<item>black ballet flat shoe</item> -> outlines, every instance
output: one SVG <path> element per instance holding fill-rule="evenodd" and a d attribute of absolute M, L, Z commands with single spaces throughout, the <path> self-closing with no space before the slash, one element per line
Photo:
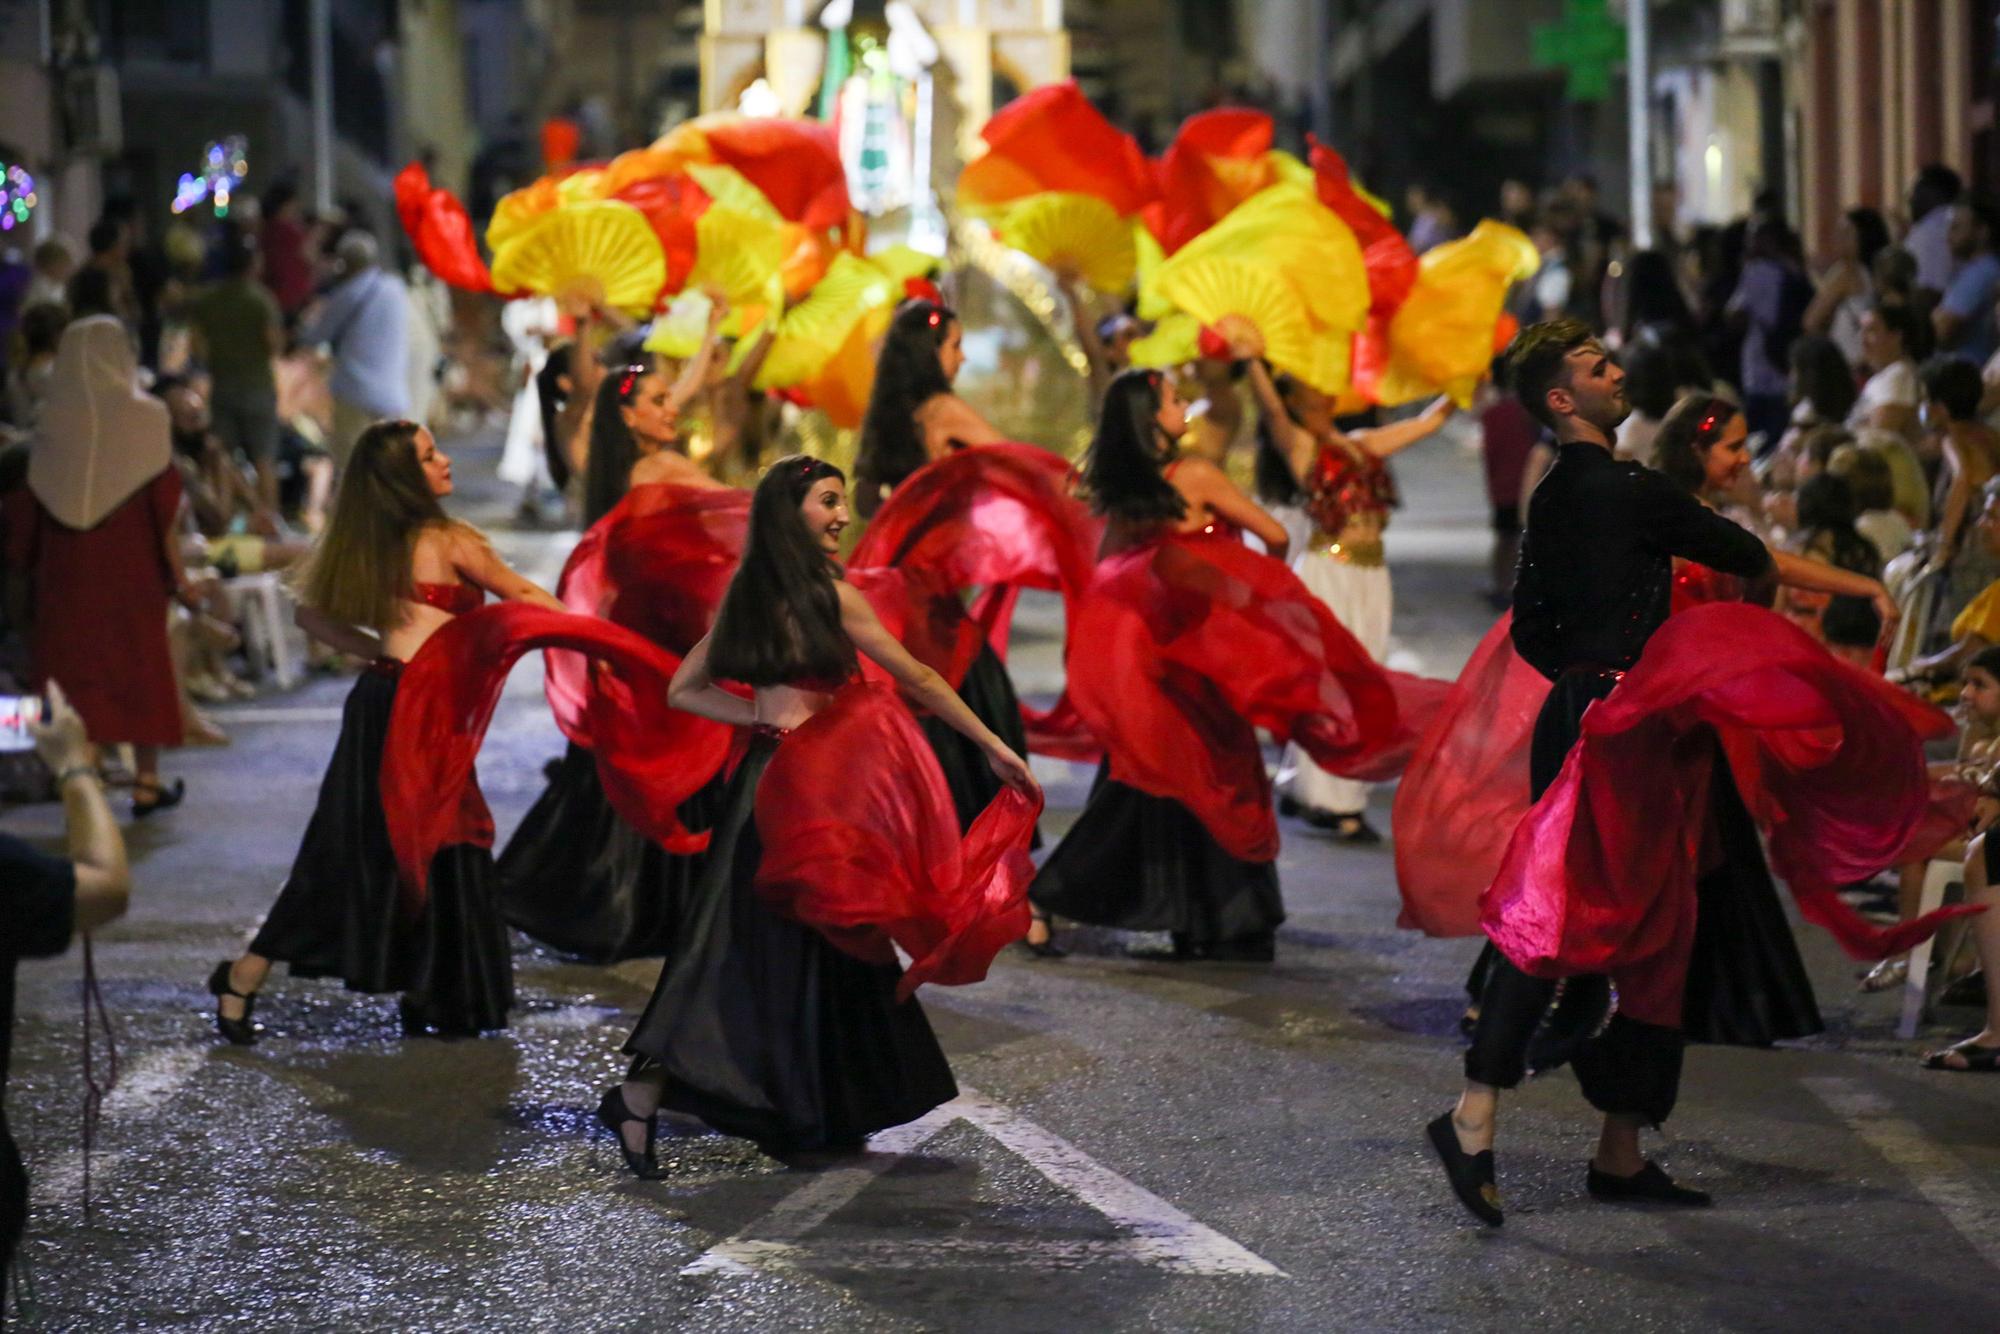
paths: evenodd
<path fill-rule="evenodd" d="M 253 1046 L 260 1028 L 253 1020 L 256 993 L 236 992 L 231 984 L 232 961 L 226 960 L 218 964 L 208 979 L 207 989 L 218 1001 L 215 1019 L 217 1030 L 231 1045 Z M 221 1013 L 220 1002 L 223 997 L 234 997 L 244 1002 L 244 1013 L 241 1018 L 231 1019 Z"/>
<path fill-rule="evenodd" d="M 1309 821 L 1318 827 L 1327 829 L 1333 833 L 1336 841 L 1351 846 L 1374 846 L 1383 843 L 1382 835 L 1367 821 L 1364 813 L 1354 812 L 1350 813 L 1330 813 L 1330 823 L 1322 825 Z"/>
<path fill-rule="evenodd" d="M 1067 957 L 1068 951 L 1055 942 L 1052 923 L 1047 918 L 1036 916 L 1032 921 L 1050 932 L 1049 938 L 1041 942 L 1035 942 L 1024 936 L 1018 943 L 1030 955 L 1039 959 L 1059 959 Z"/>
<path fill-rule="evenodd" d="M 1606 1203 L 1654 1203 L 1685 1207 L 1706 1207 L 1712 1205 L 1712 1197 L 1709 1193 L 1678 1185 L 1654 1162 L 1649 1159 L 1637 1174 L 1623 1177 L 1602 1172 L 1593 1165 L 1587 1168 L 1586 1189 L 1591 1198 Z"/>
<path fill-rule="evenodd" d="M 614 1086 L 605 1092 L 597 1108 L 597 1120 L 613 1135 L 626 1165 L 633 1175 L 642 1180 L 662 1180 L 665 1175 L 656 1158 L 657 1113 L 651 1117 L 642 1118 L 633 1114 L 622 1096 L 622 1087 Z M 622 1131 L 624 1126 L 640 1121 L 647 1127 L 644 1152 L 636 1152 L 627 1147 Z"/>
<path fill-rule="evenodd" d="M 1453 1192 L 1464 1207 L 1482 1222 L 1490 1226 L 1502 1226 L 1504 1219 L 1495 1177 L 1495 1158 L 1491 1148 L 1469 1155 L 1460 1145 L 1450 1111 L 1428 1124 L 1426 1131 L 1427 1137 L 1442 1163 Z"/>
<path fill-rule="evenodd" d="M 1288 795 L 1281 795 L 1278 800 L 1277 809 L 1280 816 L 1287 818 L 1297 818 L 1307 813 L 1308 809 L 1294 798 Z"/>
<path fill-rule="evenodd" d="M 170 788 L 155 782 L 137 784 L 131 804 L 131 813 L 135 819 L 142 819 L 161 811 L 171 809 L 181 804 L 185 795 L 185 781 L 176 777 Z M 143 799 L 138 793 L 151 793 Z"/>

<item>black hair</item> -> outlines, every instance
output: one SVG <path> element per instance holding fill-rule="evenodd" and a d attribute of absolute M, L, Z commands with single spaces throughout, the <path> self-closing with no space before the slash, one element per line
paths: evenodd
<path fill-rule="evenodd" d="M 88 247 L 93 256 L 107 253 L 114 249 L 124 235 L 123 224 L 107 216 L 102 218 L 91 226 L 87 234 Z"/>
<path fill-rule="evenodd" d="M 839 566 L 816 544 L 799 511 L 816 482 L 845 478 L 842 470 L 830 462 L 800 454 L 777 459 L 753 492 L 744 554 L 721 602 L 709 642 L 708 666 L 714 676 L 758 687 L 802 681 L 843 682 L 859 669 L 855 649 L 842 626 L 836 580 Z"/>
<path fill-rule="evenodd" d="M 106 270 L 90 265 L 79 269 L 70 281 L 67 292 L 72 315 L 76 320 L 97 315 L 117 315 L 110 275 Z"/>
<path fill-rule="evenodd" d="M 257 254 L 256 239 L 246 231 L 232 227 L 226 229 L 221 239 L 219 265 L 222 275 L 231 278 L 244 276 L 252 271 Z"/>
<path fill-rule="evenodd" d="M 1984 248 L 1991 251 L 2000 240 L 2000 216 L 1991 200 L 1982 196 L 1972 195 L 1957 202 L 1970 212 L 1975 222 L 1985 233 Z"/>
<path fill-rule="evenodd" d="M 1157 423 L 1165 380 L 1163 371 L 1134 367 L 1118 374 L 1107 389 L 1097 429 L 1081 464 L 1083 486 L 1094 512 L 1132 525 L 1177 521 L 1186 514 L 1186 501 L 1165 477 L 1163 469 L 1176 448 Z"/>
<path fill-rule="evenodd" d="M 1912 215 L 1921 217 L 1935 207 L 1946 206 L 1956 202 L 1964 190 L 1963 180 L 1955 170 L 1941 163 L 1929 163 L 1920 168 L 1909 194 Z"/>
<path fill-rule="evenodd" d="M 2000 681 L 2000 645 L 1987 647 L 1971 658 L 1965 669 L 1979 668 Z"/>
<path fill-rule="evenodd" d="M 1860 263 L 1871 270 L 1877 256 L 1891 244 L 1890 232 L 1881 213 L 1872 207 L 1858 206 L 1847 210 L 1843 217 L 1854 229 L 1857 237 Z"/>
<path fill-rule="evenodd" d="M 44 352 L 54 353 L 60 341 L 61 334 L 71 320 L 71 313 L 66 305 L 51 301 L 36 302 L 21 313 L 19 333 L 25 353 L 30 356 Z"/>
<path fill-rule="evenodd" d="M 1742 415 L 1742 409 L 1729 401 L 1706 393 L 1685 395 L 1666 413 L 1654 438 L 1652 466 L 1685 491 L 1698 495 L 1706 487 L 1707 475 L 1704 461 L 1706 452 L 1725 432 L 1730 423 Z"/>
<path fill-rule="evenodd" d="M 1682 292 L 1671 262 L 1662 251 L 1647 249 L 1632 254 L 1626 262 L 1624 331 L 1628 338 L 1636 328 L 1652 325 L 1666 326 L 1677 331 L 1692 330 L 1694 318 Z"/>
<path fill-rule="evenodd" d="M 1871 309 L 1888 331 L 1901 337 L 1905 357 L 1920 362 L 1929 356 L 1931 349 L 1931 327 L 1929 321 L 1911 307 L 1903 304 L 1878 300 Z"/>
<path fill-rule="evenodd" d="M 1941 406 L 1953 420 L 1964 422 L 1977 419 L 1984 386 L 1979 369 L 1971 363 L 1954 357 L 1940 355 L 1930 359 L 1921 368 L 1920 377 L 1926 397 Z"/>
<path fill-rule="evenodd" d="M 1668 346 L 1649 338 L 1639 338 L 1630 345 L 1621 359 L 1625 375 L 1625 392 L 1631 406 L 1646 417 L 1656 421 L 1662 419 L 1672 407 L 1682 387 L 1679 360 Z"/>
<path fill-rule="evenodd" d="M 1870 599 L 1856 596 L 1838 595 L 1830 599 L 1821 617 L 1821 630 L 1826 643 L 1834 647 L 1857 648 L 1873 648 L 1880 640 L 1882 627 L 1880 618 Z M 2000 650 L 1989 649 L 1984 653 L 1994 653 L 1996 663 L 2000 663 Z M 1976 657 L 1971 665 L 1980 665 Z"/>
<path fill-rule="evenodd" d="M 1799 486 L 1796 495 L 1801 551 L 1841 568 L 1876 578 L 1881 574 L 1880 550 L 1854 529 L 1855 503 L 1846 479 L 1822 471 Z"/>
<path fill-rule="evenodd" d="M 588 528 L 616 506 L 630 488 L 630 473 L 640 454 L 637 445 L 620 411 L 632 402 L 642 381 L 664 371 L 652 355 L 643 353 L 628 366 L 608 371 L 599 385 L 595 399 L 584 482 L 583 523 Z"/>
<path fill-rule="evenodd" d="M 296 184 L 289 180 L 282 180 L 273 184 L 263 195 L 260 205 L 266 218 L 272 217 L 285 207 L 298 199 L 298 189 Z"/>
<path fill-rule="evenodd" d="M 1556 420 L 1546 401 L 1548 391 L 1567 384 L 1566 360 L 1570 353 L 1594 340 L 1596 336 L 1588 324 L 1573 318 L 1561 318 L 1529 325 L 1517 334 L 1505 353 L 1510 382 L 1523 405 L 1535 419 L 1551 430 L 1556 428 Z"/>
<path fill-rule="evenodd" d="M 573 374 L 575 343 L 566 340 L 550 348 L 543 365 L 535 376 L 536 395 L 543 431 L 544 448 L 553 484 L 559 491 L 567 488 L 570 472 L 569 454 L 564 442 L 558 439 L 560 414 L 568 402 L 569 392 L 561 382 Z"/>
<path fill-rule="evenodd" d="M 1259 411 L 1254 427 L 1257 446 L 1253 466 L 1253 478 L 1257 498 L 1266 505 L 1300 505 L 1307 499 L 1287 452 L 1281 444 L 1267 414 Z M 1293 385 L 1292 376 L 1278 371 L 1272 377 L 1282 402 L 1288 398 Z"/>
<path fill-rule="evenodd" d="M 885 487 L 892 490 L 929 460 L 916 423 L 916 411 L 932 397 L 951 392 L 951 383 L 942 369 L 939 354 L 957 317 L 952 308 L 918 297 L 902 303 L 896 311 L 878 356 L 874 383 L 861 427 L 855 463 L 856 506 L 865 517 L 872 515 Z"/>
<path fill-rule="evenodd" d="M 1799 401 L 1810 403 L 1819 421 L 1837 423 L 1845 420 L 1859 394 L 1853 371 L 1839 346 L 1830 339 L 1820 335 L 1802 335 L 1793 344 L 1790 359 Z"/>

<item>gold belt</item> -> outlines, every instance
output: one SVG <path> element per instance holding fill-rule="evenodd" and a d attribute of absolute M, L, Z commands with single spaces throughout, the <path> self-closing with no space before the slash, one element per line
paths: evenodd
<path fill-rule="evenodd" d="M 1382 567 L 1386 564 L 1383 539 L 1379 536 L 1345 541 L 1334 540 L 1321 531 L 1314 534 L 1313 548 L 1338 561 L 1364 568 Z"/>

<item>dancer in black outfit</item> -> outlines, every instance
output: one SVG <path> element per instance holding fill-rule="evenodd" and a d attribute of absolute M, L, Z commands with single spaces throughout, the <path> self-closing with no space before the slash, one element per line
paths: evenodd
<path fill-rule="evenodd" d="M 1507 357 L 1522 404 L 1556 433 L 1559 461 L 1533 495 L 1514 595 L 1513 643 L 1524 659 L 1555 682 L 1532 735 L 1531 782 L 1536 799 L 1552 784 L 1578 734 L 1584 709 L 1608 695 L 1668 615 L 1674 556 L 1749 579 L 1768 580 L 1774 565 L 1762 541 L 1715 513 L 1659 473 L 1613 458 L 1614 430 L 1629 413 L 1621 370 L 1585 324 L 1560 319 L 1523 330 Z M 1679 1186 L 1639 1152 L 1639 1130 L 1667 1118 L 1677 1095 L 1683 1045 L 1681 1033 L 1618 1015 L 1572 1058 L 1585 1096 L 1604 1116 L 1603 1131 L 1586 1182 L 1596 1199 L 1706 1204 L 1708 1195 Z M 1528 976 L 1502 956 L 1492 961 L 1465 1068 L 1467 1085 L 1455 1110 L 1430 1123 L 1428 1134 L 1462 1203 L 1483 1221 L 1498 1225 L 1502 1219 L 1492 1152 L 1500 1090 L 1515 1087 L 1525 1075 L 1528 1046 L 1553 997 L 1558 983 Z"/>
<path fill-rule="evenodd" d="M 337 743 L 291 874 L 245 955 L 218 964 L 209 980 L 219 1032 L 233 1044 L 255 1041 L 252 1006 L 273 962 L 287 962 L 295 976 L 340 976 L 351 991 L 401 993 L 404 1031 L 463 1035 L 503 1027 L 513 1001 L 510 940 L 492 897 L 492 858 L 485 848 L 457 844 L 436 854 L 421 915 L 406 912 L 379 790 L 383 749 L 402 667 L 440 625 L 479 606 L 485 593 L 561 609 L 550 595 L 506 566 L 476 529 L 448 518 L 438 502 L 452 491 L 451 465 L 427 429 L 409 421 L 384 421 L 362 432 L 341 481 L 332 517 L 301 579 L 299 623 L 317 639 L 369 663 L 347 698 Z"/>
<path fill-rule="evenodd" d="M 897 998 L 899 967 L 856 958 L 810 927 L 769 908 L 754 888 L 769 825 L 760 833 L 755 803 L 760 781 L 782 745 L 825 744 L 787 736 L 829 707 L 858 671 L 857 649 L 888 671 L 908 696 L 972 740 L 1000 781 L 1033 793 L 1036 787 L 1021 756 L 977 719 L 937 673 L 915 661 L 883 627 L 865 599 L 841 578 L 834 560 L 848 516 L 844 475 L 830 463 L 795 455 L 775 462 L 753 496 L 748 545 L 710 635 L 690 652 L 672 683 L 674 705 L 756 733 L 728 786 L 686 928 L 626 1049 L 635 1058 L 627 1082 L 604 1093 L 599 1119 L 619 1137 L 628 1165 L 641 1178 L 661 1175 L 653 1148 L 657 1109 L 687 1112 L 723 1132 L 755 1140 L 773 1153 L 856 1148 L 868 1133 L 912 1120 L 957 1095 L 955 1081 L 919 1004 Z M 859 783 L 861 766 L 888 762 L 884 756 L 856 753 L 830 757 Z M 724 689 L 719 678 L 754 686 L 751 700 Z"/>
<path fill-rule="evenodd" d="M 591 752 L 571 742 L 549 769 L 547 786 L 523 818 L 498 858 L 501 906 L 508 923 L 543 944 L 586 961 L 603 964 L 666 953 L 701 868 L 702 856 L 672 854 L 635 830 L 617 814 L 606 797 Z M 716 354 L 715 315 L 703 350 L 675 380 L 653 356 L 606 374 L 594 403 L 585 481 L 585 525 L 595 525 L 635 486 L 658 482 L 702 488 L 722 488 L 683 453 L 677 445 L 680 415 Z M 704 831 L 718 815 L 722 787 L 718 780 L 683 803 L 679 816 L 686 829 Z"/>

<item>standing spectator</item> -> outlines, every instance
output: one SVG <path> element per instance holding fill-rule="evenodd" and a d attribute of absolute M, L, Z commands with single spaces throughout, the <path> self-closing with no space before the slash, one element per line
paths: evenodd
<path fill-rule="evenodd" d="M 1572 298 L 1574 281 L 1564 240 L 1553 219 L 1545 216 L 1534 225 L 1531 238 L 1541 258 L 1540 267 L 1526 286 L 1531 298 L 1531 306 L 1523 318 L 1524 324 L 1560 318 L 1567 312 Z"/>
<path fill-rule="evenodd" d="M 1941 164 L 1930 164 L 1920 170 L 1909 191 L 1908 204 L 1912 225 L 1902 244 L 1917 261 L 1916 287 L 1928 289 L 1934 296 L 1941 295 L 1949 286 L 1955 267 L 1948 238 L 1951 206 L 1963 195 L 1963 182 L 1956 172 Z"/>
<path fill-rule="evenodd" d="M 1662 251 L 1649 249 L 1632 254 L 1623 269 L 1623 311 L 1619 329 L 1619 347 L 1629 347 L 1638 338 L 1650 338 L 1663 344 L 1691 340 L 1695 337 L 1695 321 L 1669 257 Z"/>
<path fill-rule="evenodd" d="M 259 280 L 259 254 L 248 235 L 231 231 L 221 248 L 222 279 L 199 293 L 185 311 L 198 342 L 197 353 L 211 376 L 209 408 L 214 430 L 225 446 L 255 467 L 260 501 L 266 510 L 276 509 L 278 489 L 276 462 L 279 428 L 273 359 L 283 342 L 279 304 Z"/>
<path fill-rule="evenodd" d="M 1406 205 L 1411 215 L 1408 240 L 1412 250 L 1419 254 L 1457 236 L 1458 231 L 1455 213 L 1448 201 L 1425 185 L 1420 183 L 1411 185 L 1406 193 Z"/>
<path fill-rule="evenodd" d="M 9 366 L 7 374 L 7 412 L 10 423 L 22 433 L 32 435 L 37 428 L 62 332 L 70 321 L 69 310 L 61 304 L 39 303 L 31 306 L 24 312 L 21 323 L 22 348 L 19 362 Z"/>
<path fill-rule="evenodd" d="M 1536 207 L 1535 193 L 1529 185 L 1517 178 L 1508 178 L 1502 182 L 1499 193 L 1499 216 L 1501 220 L 1525 232 L 1533 224 Z"/>
<path fill-rule="evenodd" d="M 315 270 L 308 253 L 308 228 L 295 185 L 281 181 L 266 192 L 262 201 L 263 214 L 258 246 L 262 259 L 262 278 L 287 322 L 296 318 L 312 297 L 316 284 Z"/>
<path fill-rule="evenodd" d="M 62 334 L 40 431 L 31 449 L 27 486 L 5 497 L 9 574 L 25 577 L 32 599 L 30 653 L 36 689 L 52 677 L 65 682 L 96 744 L 131 743 L 135 753 L 134 815 L 144 816 L 180 803 L 183 785 L 164 786 L 159 777 L 159 749 L 182 742 L 180 703 L 168 642 L 167 604 L 174 595 L 192 607 L 198 600 L 183 571 L 174 523 L 184 494 L 172 460 L 167 407 L 139 388 L 131 342 L 116 319 L 98 316 L 76 321 Z"/>
<path fill-rule="evenodd" d="M 117 227 L 124 237 L 125 262 L 135 314 L 131 318 L 131 326 L 138 339 L 140 364 L 156 369 L 163 326 L 162 310 L 170 298 L 171 271 L 163 249 L 148 239 L 143 215 L 135 198 L 121 195 L 105 201 L 102 218 Z"/>
<path fill-rule="evenodd" d="M 333 430 L 331 444 L 337 466 L 342 464 L 363 429 L 376 420 L 407 418 L 410 412 L 408 358 L 409 298 L 401 279 L 379 268 L 377 245 L 373 235 L 357 229 L 346 232 L 337 243 L 335 256 L 342 278 L 329 292 L 316 315 L 300 333 L 301 343 L 329 346 L 332 351 Z"/>
<path fill-rule="evenodd" d="M 8 926 L 0 935 L 0 1276 L 8 1275 L 25 1222 L 28 1193 L 28 1178 L 6 1121 L 4 1103 L 11 1046 L 16 964 L 22 958 L 54 956 L 66 949 L 74 933 L 88 933 L 123 916 L 129 903 L 130 877 L 124 842 L 102 792 L 82 722 L 55 682 L 49 682 L 47 718 L 34 731 L 35 748 L 53 775 L 64 805 L 67 858 L 51 857 L 12 835 L 0 834 L 0 917 Z"/>
<path fill-rule="evenodd" d="M 69 307 L 80 317 L 97 305 L 96 290 L 101 281 L 108 296 L 109 310 L 125 324 L 128 331 L 136 334 L 139 321 L 139 308 L 129 262 L 129 243 L 125 228 L 105 217 L 92 226 L 88 235 L 89 259 L 72 278 L 69 287 Z"/>
<path fill-rule="evenodd" d="M 1991 206 L 1983 201 L 1965 199 L 1951 206 L 1947 236 L 1956 271 L 1931 317 L 1939 351 L 1980 368 L 1996 350 L 1995 301 L 2000 294 L 2000 259 L 1993 251 L 2000 228 Z"/>
<path fill-rule="evenodd" d="M 1745 328 L 1740 357 L 1740 380 L 1745 418 L 1752 432 L 1763 436 L 1762 451 L 1774 447 L 1782 436 L 1789 413 L 1787 398 L 1790 344 L 1799 336 L 1802 318 L 1811 298 L 1811 286 L 1793 257 L 1789 228 L 1779 220 L 1764 220 L 1752 227 L 1742 277 L 1729 305 L 1731 316 Z"/>
<path fill-rule="evenodd" d="M 1478 401 L 1487 492 L 1492 509 L 1493 542 L 1490 552 L 1488 597 L 1497 610 L 1510 605 L 1522 531 L 1521 511 L 1527 460 L 1542 432 L 1516 395 L 1497 387 L 1505 378 L 1497 371 L 1480 390 Z"/>
<path fill-rule="evenodd" d="M 43 303 L 66 304 L 67 285 L 77 270 L 77 258 L 72 243 L 58 234 L 39 243 L 33 253 L 34 274 L 26 296 L 24 308 Z"/>
<path fill-rule="evenodd" d="M 1873 268 L 1877 258 L 1889 245 L 1889 231 L 1880 213 L 1873 208 L 1859 207 L 1847 210 L 1840 225 L 1837 257 L 1820 277 L 1815 295 L 1801 320 L 1806 333 L 1831 338 L 1851 365 L 1861 361 L 1860 319 L 1875 299 Z"/>

